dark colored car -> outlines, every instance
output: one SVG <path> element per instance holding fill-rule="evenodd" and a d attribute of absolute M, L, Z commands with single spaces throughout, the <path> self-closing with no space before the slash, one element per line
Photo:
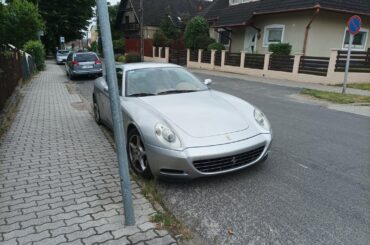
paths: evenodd
<path fill-rule="evenodd" d="M 88 76 L 101 77 L 102 75 L 102 62 L 94 52 L 73 52 L 68 55 L 67 60 L 65 63 L 67 77 L 68 75 L 71 80 L 78 76 Z"/>

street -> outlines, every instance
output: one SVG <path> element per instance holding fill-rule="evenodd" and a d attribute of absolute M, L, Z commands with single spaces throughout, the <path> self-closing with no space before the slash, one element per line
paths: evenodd
<path fill-rule="evenodd" d="M 159 190 L 163 197 L 163 201 L 172 213 L 190 227 L 195 230 L 211 244 L 367 244 L 370 239 L 369 229 L 370 223 L 370 118 L 363 116 L 331 110 L 317 105 L 300 102 L 289 96 L 298 93 L 299 89 L 236 79 L 226 79 L 222 77 L 196 74 L 200 79 L 209 78 L 213 80 L 211 88 L 231 94 L 246 100 L 263 110 L 271 122 L 274 134 L 274 140 L 269 158 L 266 162 L 258 164 L 236 173 L 178 183 L 160 181 Z M 81 94 L 91 102 L 93 80 L 77 79 L 76 83 Z"/>

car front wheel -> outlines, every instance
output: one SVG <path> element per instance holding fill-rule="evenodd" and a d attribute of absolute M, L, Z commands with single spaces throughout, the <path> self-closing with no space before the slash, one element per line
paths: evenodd
<path fill-rule="evenodd" d="M 99 107 L 97 102 L 95 98 L 93 98 L 93 106 L 94 118 L 96 122 L 96 123 L 100 125 L 101 124 L 101 120 Z"/>
<path fill-rule="evenodd" d="M 129 131 L 128 136 L 128 142 L 127 147 L 128 159 L 131 167 L 135 173 L 147 179 L 152 178 L 152 175 L 148 161 L 144 145 L 140 135 L 136 129 L 134 129 Z"/>

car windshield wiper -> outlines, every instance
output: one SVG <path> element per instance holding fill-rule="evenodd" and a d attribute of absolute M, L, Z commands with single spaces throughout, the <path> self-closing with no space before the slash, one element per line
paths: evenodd
<path fill-rule="evenodd" d="M 158 95 L 169 94 L 180 93 L 195 92 L 199 90 L 166 90 L 168 91 L 164 91 L 157 93 Z"/>
<path fill-rule="evenodd" d="M 153 96 L 157 94 L 149 93 L 134 93 L 136 94 L 131 94 L 127 96 L 130 97 L 138 97 L 149 96 Z"/>

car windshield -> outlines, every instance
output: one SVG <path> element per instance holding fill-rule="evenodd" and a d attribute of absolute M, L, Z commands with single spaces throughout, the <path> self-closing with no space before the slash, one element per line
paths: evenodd
<path fill-rule="evenodd" d="M 59 50 L 58 53 L 58 55 L 66 55 L 70 52 L 67 50 Z"/>
<path fill-rule="evenodd" d="M 76 61 L 81 62 L 95 61 L 97 58 L 98 57 L 94 54 L 90 53 L 85 53 L 83 54 L 76 54 Z"/>
<path fill-rule="evenodd" d="M 175 93 L 182 93 L 200 91 L 209 89 L 208 87 L 201 82 L 193 75 L 184 69 L 175 67 L 158 67 L 156 68 L 148 68 L 131 70 L 127 72 L 126 77 L 126 96 L 145 96 L 166 94 Z"/>

